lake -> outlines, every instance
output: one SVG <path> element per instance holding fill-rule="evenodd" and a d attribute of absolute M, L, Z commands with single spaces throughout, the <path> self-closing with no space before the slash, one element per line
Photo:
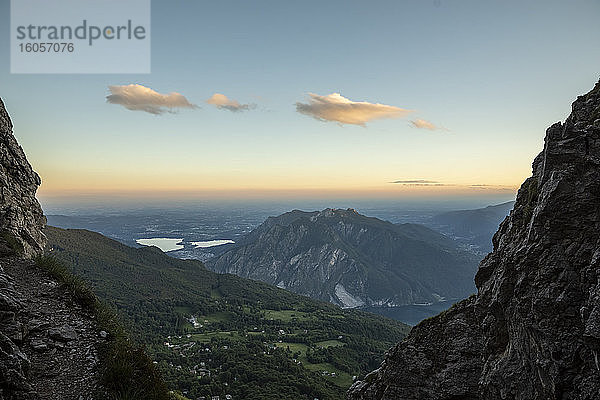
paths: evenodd
<path fill-rule="evenodd" d="M 182 244 L 183 238 L 149 238 L 145 239 L 137 239 L 135 243 L 146 246 L 155 246 L 159 248 L 164 252 L 166 252 L 183 249 L 184 245 Z"/>
<path fill-rule="evenodd" d="M 197 248 L 206 248 L 218 246 L 226 244 L 232 244 L 236 243 L 232 240 L 209 240 L 211 241 L 207 241 L 191 242 L 191 244 Z"/>

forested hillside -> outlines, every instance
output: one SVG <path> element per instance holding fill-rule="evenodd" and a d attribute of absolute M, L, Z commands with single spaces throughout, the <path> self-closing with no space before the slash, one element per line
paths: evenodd
<path fill-rule="evenodd" d="M 159 364 L 170 386 L 192 398 L 213 395 L 230 395 L 235 399 L 341 399 L 355 376 L 361 376 L 378 365 L 385 351 L 408 333 L 408 327 L 398 322 L 356 310 L 343 310 L 333 305 L 303 297 L 266 284 L 229 275 L 220 275 L 207 270 L 201 262 L 171 258 L 156 248 L 132 248 L 93 232 L 82 230 L 65 230 L 49 227 L 45 231 L 49 241 L 49 252 L 72 268 L 73 272 L 89 281 L 100 298 L 114 305 L 139 342 L 146 344 L 148 351 Z"/>

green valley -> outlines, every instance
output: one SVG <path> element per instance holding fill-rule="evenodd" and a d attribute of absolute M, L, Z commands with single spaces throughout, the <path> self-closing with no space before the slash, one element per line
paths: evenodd
<path fill-rule="evenodd" d="M 236 399 L 341 399 L 355 377 L 363 376 L 378 366 L 386 350 L 406 335 L 410 327 L 396 321 L 357 310 L 345 310 L 331 304 L 311 299 L 256 281 L 211 272 L 199 261 L 170 258 L 155 247 L 132 248 L 93 232 L 82 230 L 65 230 L 49 227 L 44 230 L 49 240 L 48 252 L 90 283 L 99 297 L 114 307 L 137 342 L 145 345 L 148 352 L 158 364 L 169 386 L 191 399 L 213 396 Z"/>

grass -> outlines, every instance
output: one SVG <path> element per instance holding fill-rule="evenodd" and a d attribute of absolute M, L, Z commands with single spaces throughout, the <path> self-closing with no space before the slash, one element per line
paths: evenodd
<path fill-rule="evenodd" d="M 136 400 L 140 399 L 155 400 L 161 400 L 174 399 L 173 394 L 169 394 L 158 369 L 142 348 L 134 345 L 125 331 L 113 310 L 99 300 L 86 282 L 72 274 L 66 266 L 51 256 L 40 256 L 35 259 L 35 264 L 66 287 L 78 303 L 96 317 L 98 329 L 106 331 L 108 335 L 106 342 L 99 345 L 100 365 L 102 380 L 112 399 L 117 400 Z"/>
<path fill-rule="evenodd" d="M 274 343 L 277 348 L 288 349 L 293 353 L 300 353 L 298 360 L 302 362 L 303 367 L 311 371 L 319 372 L 320 373 L 327 372 L 327 374 L 323 376 L 328 380 L 342 387 L 350 387 L 353 381 L 351 375 L 345 372 L 340 370 L 330 363 L 320 363 L 314 364 L 309 362 L 306 356 L 308 348 L 306 344 L 301 343 L 284 342 L 280 343 Z M 322 345 L 321 347 L 330 347 L 344 345 L 344 343 L 334 340 L 327 341 L 318 343 L 317 346 Z M 332 377 L 331 372 L 336 375 Z"/>
<path fill-rule="evenodd" d="M 186 397 L 176 392 L 171 391 L 170 393 L 171 397 L 172 400 L 191 400 Z"/>
<path fill-rule="evenodd" d="M 230 338 L 236 334 L 232 332 L 222 331 L 218 331 L 216 332 L 212 332 L 200 334 L 191 334 L 191 339 L 194 341 L 204 343 L 210 343 L 212 338 Z"/>
<path fill-rule="evenodd" d="M 312 317 L 307 313 L 303 312 L 294 310 L 265 310 L 265 319 L 270 320 L 280 320 L 284 322 L 289 322 L 293 320 L 304 321 L 308 320 Z"/>
<path fill-rule="evenodd" d="M 23 253 L 24 249 L 23 244 L 17 240 L 11 232 L 7 231 L 0 232 L 0 241 L 4 241 L 8 249 L 8 253 L 5 255 L 19 255 Z"/>
<path fill-rule="evenodd" d="M 277 348 L 288 349 L 293 353 L 301 352 L 300 353 L 300 357 L 302 358 L 306 356 L 307 351 L 308 347 L 306 344 L 300 343 L 293 343 L 283 342 L 281 343 L 274 343 Z M 308 361 L 302 360 L 306 362 Z"/>
<path fill-rule="evenodd" d="M 539 192 L 537 179 L 534 177 L 530 177 L 526 182 L 526 200 L 524 210 L 524 215 L 525 223 L 528 223 L 531 218 L 532 217 L 537 200 Z"/>
<path fill-rule="evenodd" d="M 349 388 L 352 384 L 353 380 L 351 375 L 338 369 L 330 363 L 323 363 L 315 364 L 307 363 L 303 362 L 303 366 L 307 369 L 314 371 L 323 373 L 325 371 L 330 374 L 335 372 L 335 376 L 325 375 L 325 378 L 331 381 L 339 386 Z"/>
<path fill-rule="evenodd" d="M 228 312 L 224 311 L 220 311 L 204 316 L 202 316 L 198 317 L 198 321 L 202 324 L 209 323 L 216 323 L 220 322 L 231 321 L 233 318 L 232 314 Z"/>
<path fill-rule="evenodd" d="M 345 344 L 344 343 L 338 340 L 326 340 L 328 341 L 324 341 L 316 343 L 316 346 L 319 348 L 326 348 L 333 347 L 342 346 Z"/>

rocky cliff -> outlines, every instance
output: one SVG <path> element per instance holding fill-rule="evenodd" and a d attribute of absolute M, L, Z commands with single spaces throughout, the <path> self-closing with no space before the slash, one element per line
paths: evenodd
<path fill-rule="evenodd" d="M 547 130 L 544 148 L 533 162 L 533 174 L 520 188 L 515 206 L 494 237 L 494 250 L 482 261 L 475 279 L 479 294 L 459 303 L 449 310 L 416 326 L 407 339 L 391 349 L 381 367 L 353 385 L 348 394 L 348 399 L 491 399 L 600 399 L 600 81 L 594 89 L 574 102 L 571 114 L 564 123 L 556 123 Z"/>
<path fill-rule="evenodd" d="M 12 123 L 1 99 L 0 100 L 0 256 L 18 253 L 26 257 L 30 257 L 42 251 L 46 241 L 42 229 L 46 221 L 41 208 L 35 196 L 36 191 L 41 182 L 39 176 L 34 172 L 21 147 L 17 142 L 12 132 Z"/>
<path fill-rule="evenodd" d="M 37 399 L 91 399 L 100 389 L 97 366 L 97 345 L 102 341 L 96 328 L 93 318 L 76 303 L 69 291 L 38 268 L 30 258 L 41 253 L 46 241 L 42 228 L 45 224 L 45 218 L 35 195 L 40 179 L 30 165 L 12 133 L 12 124 L 4 105 L 0 99 L 0 400 Z"/>
<path fill-rule="evenodd" d="M 230 250 L 208 263 L 209 268 L 219 272 L 236 274 L 248 278 L 260 280 L 298 293 L 346 307 L 379 306 L 390 307 L 416 303 L 426 303 L 435 302 L 443 298 L 463 298 L 474 292 L 473 278 L 478 259 L 470 253 L 459 250 L 453 241 L 423 226 L 412 224 L 395 225 L 378 219 L 364 216 L 353 210 L 328 209 L 318 212 L 294 211 L 270 218 L 254 230 Z"/>

